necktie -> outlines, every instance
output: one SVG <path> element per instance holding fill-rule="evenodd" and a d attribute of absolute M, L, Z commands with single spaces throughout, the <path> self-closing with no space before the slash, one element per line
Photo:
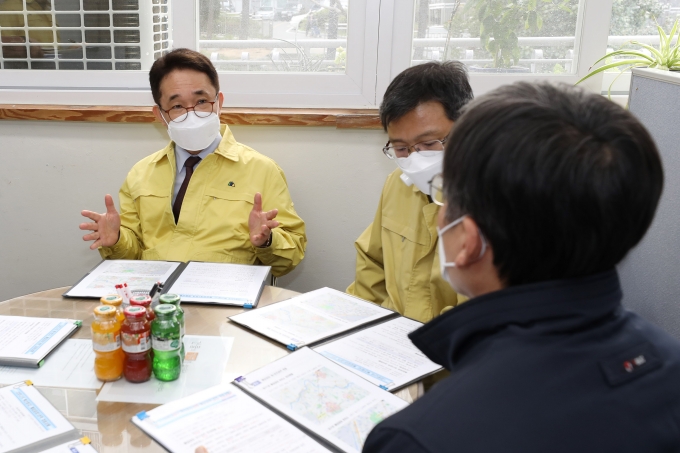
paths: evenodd
<path fill-rule="evenodd" d="M 194 166 L 200 162 L 201 158 L 197 156 L 193 156 L 188 158 L 185 162 L 184 166 L 186 170 L 185 177 L 183 182 L 179 190 L 173 206 L 173 212 L 176 224 L 177 224 L 179 218 L 184 197 L 192 175 L 194 170 Z"/>

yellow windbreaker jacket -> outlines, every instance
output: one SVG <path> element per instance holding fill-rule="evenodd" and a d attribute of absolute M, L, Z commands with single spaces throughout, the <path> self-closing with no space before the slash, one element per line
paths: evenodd
<path fill-rule="evenodd" d="M 397 169 L 386 180 L 374 220 L 355 242 L 357 253 L 355 281 L 346 289 L 348 293 L 376 303 L 422 322 L 427 322 L 444 311 L 463 301 L 463 296 L 459 296 L 441 276 L 438 257 L 436 222 L 439 206 L 429 202 L 428 198 L 414 186 L 408 187 L 400 180 L 401 170 Z"/>
<path fill-rule="evenodd" d="M 106 259 L 131 259 L 222 262 L 244 264 L 260 263 L 272 266 L 273 275 L 279 276 L 288 273 L 303 259 L 306 245 L 305 224 L 295 211 L 282 169 L 271 159 L 236 141 L 227 125 L 221 125 L 222 139 L 217 149 L 209 155 L 196 167 L 186 192 L 178 224 L 174 220 L 171 203 L 176 170 L 173 141 L 162 150 L 143 159 L 132 168 L 119 192 L 121 222 L 120 239 L 113 247 L 100 247 L 100 255 Z M 250 243 L 248 221 L 256 192 L 261 192 L 263 199 L 263 210 L 279 209 L 276 220 L 281 224 L 272 231 L 272 244 L 266 248 L 257 248 Z"/>

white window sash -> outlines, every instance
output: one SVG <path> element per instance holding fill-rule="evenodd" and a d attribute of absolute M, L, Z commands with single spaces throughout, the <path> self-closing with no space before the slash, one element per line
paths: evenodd
<path fill-rule="evenodd" d="M 378 106 L 389 83 L 396 75 L 411 65 L 412 40 L 415 0 L 350 0 L 347 45 L 347 69 L 345 74 L 321 73 L 300 73 L 228 72 L 220 73 L 220 86 L 225 95 L 225 107 L 304 107 L 327 108 L 368 108 Z M 118 105 L 144 106 L 153 104 L 148 83 L 148 71 L 119 71 L 7 70 L 0 73 L 0 103 L 9 104 Z M 477 96 L 501 85 L 521 80 L 529 81 L 544 80 L 573 84 L 586 75 L 592 64 L 606 52 L 612 0 L 580 0 L 576 35 L 574 39 L 576 73 L 568 75 L 536 74 L 470 74 L 471 85 Z M 173 47 L 198 48 L 198 0 L 172 0 Z M 599 74 L 582 84 L 589 89 L 597 92 L 606 91 L 616 74 Z M 622 75 L 611 90 L 619 92 L 627 91 L 631 76 Z"/>
<path fill-rule="evenodd" d="M 469 73 L 471 86 L 477 96 L 505 84 L 521 81 L 548 81 L 574 84 L 588 72 L 588 68 L 606 51 L 611 12 L 612 0 L 580 0 L 579 13 L 574 41 L 575 47 L 575 61 L 576 73 L 567 75 L 539 74 L 491 74 Z M 391 20 L 380 20 L 389 24 L 391 30 L 384 30 L 392 43 L 391 52 L 380 51 L 379 68 L 389 67 L 389 74 L 380 74 L 378 78 L 378 92 L 380 97 L 385 90 L 389 81 L 402 71 L 411 65 L 412 43 L 415 2 L 402 2 L 393 0 Z M 602 76 L 598 75 L 581 84 L 588 89 L 599 93 L 602 85 Z M 604 28 L 601 24 L 608 24 Z"/>
<path fill-rule="evenodd" d="M 346 74 L 314 73 L 280 73 L 233 72 L 220 74 L 220 86 L 225 95 L 225 107 L 298 107 L 359 108 L 374 107 L 376 103 L 376 73 L 379 30 L 374 24 L 379 24 L 380 0 L 351 0 L 349 7 Z M 0 103 L 9 104 L 123 105 L 153 105 L 148 82 L 148 71 L 124 71 L 8 70 L 3 72 L 0 84 Z M 172 0 L 173 47 L 198 48 L 198 0 Z"/>

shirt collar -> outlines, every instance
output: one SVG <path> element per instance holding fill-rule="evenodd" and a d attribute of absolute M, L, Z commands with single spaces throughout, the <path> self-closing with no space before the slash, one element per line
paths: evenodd
<path fill-rule="evenodd" d="M 193 155 L 186 150 L 175 144 L 175 148 L 176 168 L 181 170 L 183 168 L 186 161 L 189 157 L 196 156 L 200 157 L 202 160 L 217 149 L 223 137 L 218 136 L 210 145 L 199 153 L 195 155 Z"/>
<path fill-rule="evenodd" d="M 613 314 L 621 308 L 622 291 L 616 269 L 581 278 L 551 281 L 513 287 L 478 297 L 456 307 L 408 335 L 413 343 L 433 361 L 450 370 L 472 346 L 511 325 L 519 326 L 535 334 L 555 334 L 576 331 Z"/>

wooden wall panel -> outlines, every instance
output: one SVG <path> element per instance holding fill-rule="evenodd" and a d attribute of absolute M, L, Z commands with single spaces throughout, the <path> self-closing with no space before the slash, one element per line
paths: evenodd
<path fill-rule="evenodd" d="M 241 125 L 331 127 L 346 129 L 380 129 L 381 127 L 377 109 L 264 109 L 226 108 L 221 111 L 221 120 L 228 124 Z M 151 107 L 117 106 L 72 106 L 50 105 L 0 105 L 0 120 L 78 121 L 87 122 L 140 123 L 151 123 L 156 121 Z"/>

